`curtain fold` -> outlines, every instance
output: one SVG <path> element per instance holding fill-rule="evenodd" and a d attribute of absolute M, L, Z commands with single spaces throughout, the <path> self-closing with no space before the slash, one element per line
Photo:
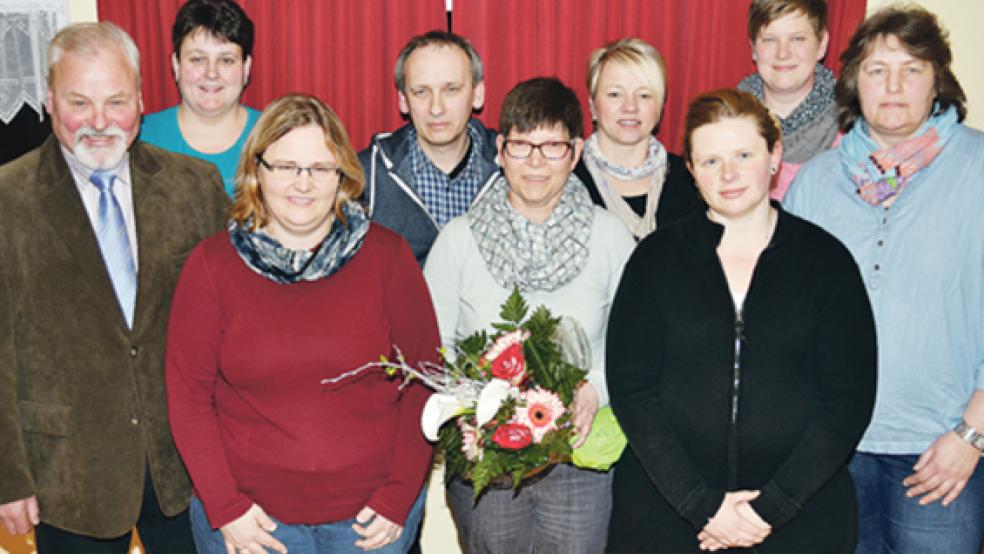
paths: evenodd
<path fill-rule="evenodd" d="M 653 44 L 664 58 L 667 66 L 667 99 L 657 136 L 670 151 L 679 152 L 684 117 L 689 100 L 701 92 L 721 87 L 735 86 L 741 78 L 755 70 L 746 33 L 747 1 L 722 0 L 508 0 L 470 0 L 455 4 L 455 30 L 471 39 L 486 63 L 486 107 L 482 115 L 491 126 L 497 126 L 499 106 L 508 90 L 520 80 L 541 75 L 557 76 L 576 91 L 583 102 L 586 134 L 592 129 L 587 107 L 587 62 L 592 51 L 609 42 L 625 37 L 639 37 Z M 852 0 L 828 0 L 831 40 L 826 65 L 838 72 L 838 57 L 856 26 L 864 17 L 865 3 Z"/>
<path fill-rule="evenodd" d="M 748 1 L 722 0 L 460 0 L 454 3 L 454 30 L 473 41 L 486 65 L 486 106 L 479 118 L 496 128 L 500 103 L 510 88 L 520 80 L 539 75 L 555 75 L 574 88 L 584 102 L 586 130 L 591 130 L 587 107 L 586 66 L 591 51 L 615 39 L 635 35 L 652 43 L 665 56 L 668 72 L 668 96 L 658 136 L 670 151 L 679 151 L 682 122 L 689 99 L 702 91 L 735 84 L 754 69 L 745 29 Z M 239 0 L 256 25 L 253 74 L 243 102 L 259 109 L 278 96 L 293 91 L 315 94 L 334 108 L 343 120 L 357 149 L 365 146 L 373 133 L 393 129 L 402 124 L 391 72 L 398 51 L 411 36 L 446 26 L 443 0 Z M 148 113 L 178 103 L 178 95 L 170 70 L 170 28 L 181 1 L 133 2 L 129 0 L 98 0 L 99 17 L 115 22 L 131 33 L 142 53 L 145 104 Z M 840 52 L 865 12 L 865 3 L 852 0 L 828 0 L 831 40 L 826 64 L 837 72 Z"/>
<path fill-rule="evenodd" d="M 429 30 L 446 28 L 444 0 L 237 0 L 256 26 L 251 80 L 243 96 L 244 104 L 260 109 L 279 96 L 293 92 L 313 94 L 331 106 L 342 119 L 357 150 L 365 146 L 373 133 L 393 129 L 403 124 L 393 82 L 393 66 L 399 50 L 412 36 Z M 177 104 L 179 96 L 171 70 L 171 27 L 182 0 L 158 0 L 154 2 L 134 2 L 130 0 L 98 0 L 99 19 L 115 22 L 131 34 L 141 52 L 145 111 L 149 113 Z"/>

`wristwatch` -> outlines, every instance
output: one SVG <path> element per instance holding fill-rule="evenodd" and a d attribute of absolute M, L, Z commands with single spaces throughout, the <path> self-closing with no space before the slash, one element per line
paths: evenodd
<path fill-rule="evenodd" d="M 953 429 L 954 432 L 964 440 L 979 450 L 984 451 L 984 435 L 968 424 L 965 420 L 962 419 Z"/>

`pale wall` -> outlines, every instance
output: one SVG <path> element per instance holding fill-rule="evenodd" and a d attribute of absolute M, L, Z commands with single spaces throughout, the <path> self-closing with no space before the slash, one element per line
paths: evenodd
<path fill-rule="evenodd" d="M 97 0 L 68 0 L 70 18 L 71 22 L 80 22 L 97 21 Z"/>

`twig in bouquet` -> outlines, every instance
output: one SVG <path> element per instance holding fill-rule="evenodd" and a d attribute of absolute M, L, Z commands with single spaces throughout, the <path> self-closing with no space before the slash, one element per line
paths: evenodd
<path fill-rule="evenodd" d="M 476 399 L 487 382 L 467 377 L 464 373 L 437 363 L 426 361 L 419 362 L 419 367 L 415 367 L 407 363 L 402 351 L 398 346 L 394 345 L 394 350 L 396 354 L 396 362 L 384 358 L 379 361 L 367 363 L 355 369 L 347 371 L 335 377 L 322 379 L 320 384 L 325 385 L 336 384 L 372 369 L 381 369 L 392 376 L 398 372 L 406 377 L 400 386 L 401 390 L 413 379 L 418 379 L 435 392 L 454 396 L 462 400 Z"/>

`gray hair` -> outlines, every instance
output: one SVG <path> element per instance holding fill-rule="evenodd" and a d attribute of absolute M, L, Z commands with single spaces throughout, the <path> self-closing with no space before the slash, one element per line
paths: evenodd
<path fill-rule="evenodd" d="M 117 47 L 126 59 L 136 78 L 138 89 L 141 84 L 139 51 L 133 40 L 123 29 L 112 23 L 103 21 L 97 23 L 89 22 L 72 24 L 60 30 L 49 43 L 47 55 L 48 63 L 48 87 L 53 81 L 54 69 L 65 53 L 72 53 L 88 55 L 95 55 L 111 46 Z"/>
<path fill-rule="evenodd" d="M 401 92 L 405 92 L 406 80 L 405 66 L 407 60 L 412 52 L 419 48 L 429 46 L 444 46 L 460 48 L 469 58 L 473 87 L 484 80 L 484 67 L 481 59 L 471 43 L 465 38 L 453 33 L 436 30 L 413 37 L 401 50 L 396 61 L 394 72 L 396 89 Z"/>

